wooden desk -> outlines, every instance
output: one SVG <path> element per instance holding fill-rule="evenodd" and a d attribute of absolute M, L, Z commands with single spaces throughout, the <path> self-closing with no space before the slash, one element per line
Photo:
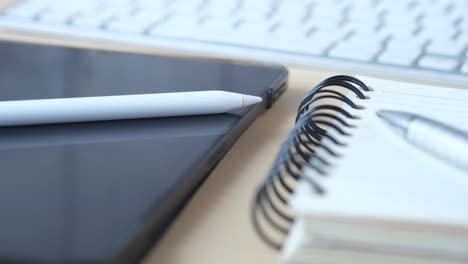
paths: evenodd
<path fill-rule="evenodd" d="M 287 135 L 292 127 L 298 105 L 306 93 L 318 82 L 330 74 L 313 72 L 308 70 L 290 69 L 290 85 L 289 89 L 278 102 L 249 128 L 230 151 L 172 225 L 162 240 L 146 257 L 144 264 L 162 263 L 167 264 L 198 263 L 202 264 L 279 263 L 279 253 L 267 247 L 255 234 L 250 221 L 250 209 L 255 190 L 259 183 L 263 181 L 279 149 L 280 145 Z M 0 31 L 0 38 L 32 42 L 49 43 L 70 46 L 77 46 L 148 53 L 154 53 L 147 50 L 140 50 L 96 43 L 79 42 L 63 39 L 54 39 L 38 36 L 28 36 Z M 0 0 L 0 6 L 14 1 Z"/>

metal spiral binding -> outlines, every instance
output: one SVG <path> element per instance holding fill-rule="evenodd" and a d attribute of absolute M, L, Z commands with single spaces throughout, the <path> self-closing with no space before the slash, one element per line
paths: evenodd
<path fill-rule="evenodd" d="M 329 165 L 328 161 L 317 154 L 317 149 L 321 148 L 334 157 L 339 157 L 331 148 L 321 144 L 321 139 L 326 138 L 338 146 L 343 145 L 339 140 L 327 133 L 328 129 L 333 129 L 343 136 L 350 136 L 342 127 L 353 128 L 354 126 L 348 123 L 345 119 L 358 119 L 359 117 L 352 115 L 341 107 L 331 104 L 319 104 L 324 100 L 337 100 L 355 109 L 362 109 L 362 107 L 354 103 L 349 96 L 337 90 L 329 89 L 328 87 L 340 87 L 354 94 L 361 100 L 369 99 L 364 93 L 371 91 L 363 82 L 352 76 L 338 75 L 324 80 L 311 90 L 303 100 L 299 107 L 295 125 L 288 137 L 283 144 L 275 162 L 266 180 L 257 191 L 251 214 L 254 227 L 261 239 L 274 248 L 280 249 L 285 238 L 294 220 L 293 216 L 288 209 L 288 203 L 297 183 L 301 180 L 307 181 L 318 194 L 325 195 L 325 190 L 313 179 L 301 177 L 302 169 L 307 166 L 323 176 L 327 176 L 322 166 L 318 166 L 310 162 L 313 159 L 325 166 Z"/>

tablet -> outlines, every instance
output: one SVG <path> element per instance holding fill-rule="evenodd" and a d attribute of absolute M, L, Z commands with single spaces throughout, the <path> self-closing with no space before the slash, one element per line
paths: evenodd
<path fill-rule="evenodd" d="M 263 112 L 270 107 L 286 88 L 287 72 L 284 68 L 249 65 L 216 61 L 198 60 L 99 51 L 7 42 L 1 42 L 0 47 L 0 101 L 55 98 L 137 94 L 209 90 L 222 90 L 259 96 L 265 100 L 260 104 L 225 114 L 196 116 L 13 127 L 0 127 L 0 212 L 0 263 L 133 263 L 139 261 L 161 236 L 200 185 L 245 129 Z"/>

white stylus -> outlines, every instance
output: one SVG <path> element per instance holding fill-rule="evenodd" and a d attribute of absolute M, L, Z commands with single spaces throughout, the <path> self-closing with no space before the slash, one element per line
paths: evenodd
<path fill-rule="evenodd" d="M 261 97 L 246 95 L 223 91 L 199 91 L 197 92 L 190 92 L 109 96 L 50 99 L 7 101 L 0 102 L 0 126 L 29 125 L 38 124 L 61 123 L 126 119 L 193 115 L 216 114 L 226 112 L 258 103 L 262 101 Z"/>

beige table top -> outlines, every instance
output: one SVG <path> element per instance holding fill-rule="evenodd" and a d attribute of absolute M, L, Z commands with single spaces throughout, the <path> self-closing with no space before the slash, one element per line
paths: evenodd
<path fill-rule="evenodd" d="M 299 69 L 290 69 L 290 88 L 275 105 L 258 119 L 243 135 L 218 166 L 171 226 L 161 241 L 146 257 L 144 264 L 162 263 L 167 264 L 192 263 L 214 264 L 245 263 L 279 263 L 279 254 L 265 245 L 255 234 L 250 221 L 250 209 L 256 188 L 265 177 L 279 149 L 281 143 L 285 138 L 292 127 L 298 104 L 307 93 L 316 83 L 332 73 L 322 73 Z M 89 43 L 81 41 L 61 39 L 53 39 L 49 37 L 18 34 L 0 31 L 0 38 L 32 42 L 49 43 L 70 46 L 77 46 L 148 53 L 156 53 L 153 51 L 141 50 L 100 43 Z M 14 1 L 8 0 L 0 0 L 0 6 Z"/>

